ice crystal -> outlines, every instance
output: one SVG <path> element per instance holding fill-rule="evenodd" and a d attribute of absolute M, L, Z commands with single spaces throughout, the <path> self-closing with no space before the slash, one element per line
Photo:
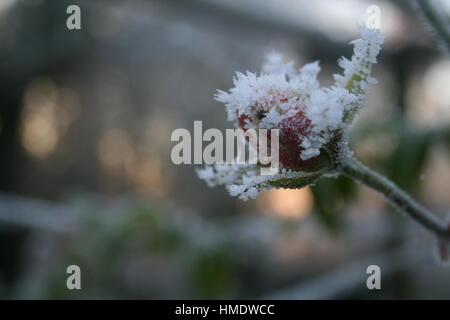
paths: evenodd
<path fill-rule="evenodd" d="M 332 158 L 346 150 L 339 150 L 346 145 L 347 130 L 353 119 L 365 103 L 364 97 L 369 85 L 377 81 L 370 76 L 372 64 L 376 63 L 383 39 L 378 30 L 359 27 L 361 38 L 350 42 L 355 48 L 351 59 L 341 58 L 338 65 L 344 70 L 342 74 L 334 75 L 335 83 L 329 87 L 320 87 L 317 76 L 320 71 L 319 61 L 313 62 L 296 69 L 293 62 L 284 63 L 282 56 L 276 53 L 269 55 L 259 75 L 251 72 L 243 73 L 237 72 L 233 80 L 234 86 L 228 92 L 219 90 L 214 98 L 225 105 L 229 121 L 241 128 L 280 129 L 280 156 L 281 170 L 276 175 L 268 176 L 258 175 L 257 166 L 217 165 L 199 170 L 197 175 L 211 186 L 222 184 L 227 186 L 227 190 L 231 196 L 236 196 L 244 200 L 256 197 L 262 189 L 300 187 L 312 183 L 323 174 L 332 173 Z"/>

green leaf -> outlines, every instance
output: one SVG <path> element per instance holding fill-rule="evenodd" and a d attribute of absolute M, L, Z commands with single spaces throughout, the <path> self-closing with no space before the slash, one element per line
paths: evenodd
<path fill-rule="evenodd" d="M 335 179 L 322 179 L 317 182 L 315 186 L 312 187 L 314 198 L 314 205 L 315 209 L 314 212 L 317 216 L 318 219 L 327 230 L 333 234 L 337 235 L 343 230 L 342 215 L 344 214 L 346 202 L 352 200 L 356 194 L 356 186 L 351 180 L 344 177 L 339 177 Z"/>

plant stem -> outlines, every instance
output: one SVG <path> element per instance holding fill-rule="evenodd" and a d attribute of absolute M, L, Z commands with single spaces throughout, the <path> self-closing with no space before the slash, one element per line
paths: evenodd
<path fill-rule="evenodd" d="M 437 35 L 441 38 L 450 53 L 450 29 L 440 17 L 436 11 L 429 2 L 429 0 L 417 0 L 417 4 L 424 16 L 436 31 Z"/>
<path fill-rule="evenodd" d="M 382 194 L 392 206 L 400 212 L 405 213 L 408 215 L 420 224 L 438 236 L 442 238 L 450 239 L 450 230 L 445 222 L 418 203 L 408 194 L 392 182 L 378 173 L 370 169 L 362 164 L 354 158 L 349 157 L 342 160 L 338 168 L 341 173 L 372 188 Z"/>

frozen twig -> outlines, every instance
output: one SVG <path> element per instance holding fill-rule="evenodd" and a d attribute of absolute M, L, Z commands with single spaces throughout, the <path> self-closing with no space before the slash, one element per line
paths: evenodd
<path fill-rule="evenodd" d="M 441 18 L 436 10 L 429 2 L 429 0 L 416 0 L 418 7 L 426 19 L 433 28 L 446 47 L 450 53 L 450 26 L 444 22 L 442 18 Z"/>
<path fill-rule="evenodd" d="M 392 206 L 399 211 L 406 214 L 439 237 L 447 239 L 450 239 L 450 230 L 446 223 L 417 202 L 409 195 L 392 182 L 378 173 L 368 168 L 352 157 L 342 160 L 338 170 L 344 175 L 364 184 L 381 193 Z"/>

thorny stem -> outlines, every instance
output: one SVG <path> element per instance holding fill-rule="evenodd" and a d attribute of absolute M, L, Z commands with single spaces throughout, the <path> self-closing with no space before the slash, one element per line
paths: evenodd
<path fill-rule="evenodd" d="M 374 189 L 383 195 L 393 207 L 402 213 L 405 213 L 415 220 L 424 227 L 438 236 L 442 238 L 450 239 L 450 230 L 445 222 L 432 213 L 417 202 L 409 195 L 392 182 L 378 173 L 368 168 L 352 157 L 349 157 L 341 160 L 338 170 L 343 174 Z"/>
<path fill-rule="evenodd" d="M 441 19 L 436 11 L 429 2 L 429 0 L 417 0 L 417 4 L 424 16 L 432 26 L 438 35 L 442 40 L 447 48 L 450 53 L 450 29 L 446 26 L 445 22 Z"/>

